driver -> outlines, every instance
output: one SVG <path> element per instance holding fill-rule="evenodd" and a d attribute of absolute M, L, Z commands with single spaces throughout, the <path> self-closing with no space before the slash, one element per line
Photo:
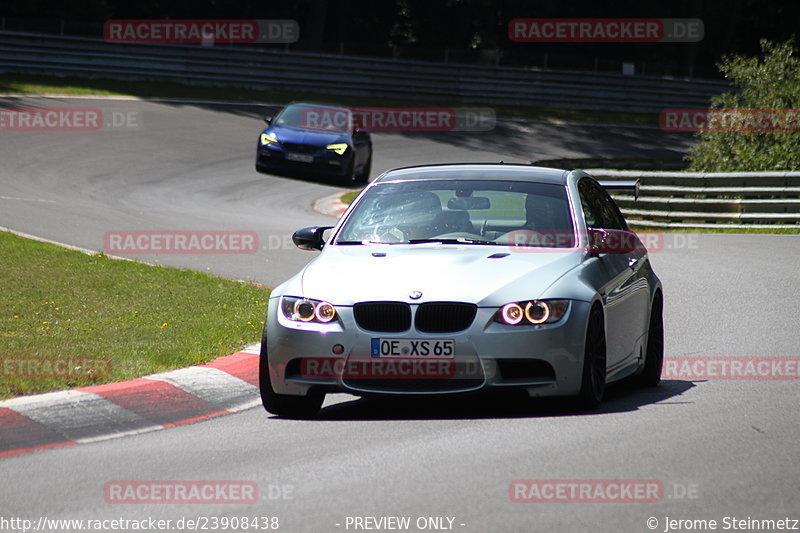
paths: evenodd
<path fill-rule="evenodd" d="M 571 222 L 567 206 L 563 199 L 537 194 L 528 194 L 525 202 L 526 216 L 526 222 L 522 229 L 535 231 L 541 244 L 555 246 L 566 245 L 570 246 L 573 239 Z"/>
<path fill-rule="evenodd" d="M 369 238 L 375 240 L 391 242 L 432 237 L 433 226 L 437 217 L 442 211 L 441 201 L 435 193 L 428 191 L 411 193 L 384 198 L 375 204 L 375 212 L 376 224 Z"/>
<path fill-rule="evenodd" d="M 415 194 L 409 202 L 401 206 L 399 211 L 403 214 L 397 219 L 402 222 L 398 225 L 404 232 L 407 239 L 423 239 L 432 237 L 434 223 L 438 216 L 442 211 L 441 201 L 438 195 L 430 191 L 424 191 Z"/>

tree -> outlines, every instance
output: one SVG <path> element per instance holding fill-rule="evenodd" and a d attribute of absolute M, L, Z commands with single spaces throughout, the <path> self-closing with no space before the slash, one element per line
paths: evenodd
<path fill-rule="evenodd" d="M 687 157 L 691 170 L 708 171 L 736 171 L 795 170 L 800 168 L 800 60 L 796 43 L 794 38 L 784 42 L 777 43 L 766 40 L 761 41 L 762 57 L 747 57 L 739 55 L 725 56 L 718 66 L 723 73 L 740 92 L 723 94 L 712 98 L 712 109 L 739 110 L 739 117 L 746 117 L 739 123 L 741 131 L 703 131 L 697 133 L 700 143 L 693 148 Z M 752 118 L 762 118 L 766 116 L 771 117 L 772 125 L 765 129 L 789 129 L 794 131 L 751 131 L 765 128 L 759 126 L 753 127 Z M 746 109 L 761 110 L 755 112 Z"/>

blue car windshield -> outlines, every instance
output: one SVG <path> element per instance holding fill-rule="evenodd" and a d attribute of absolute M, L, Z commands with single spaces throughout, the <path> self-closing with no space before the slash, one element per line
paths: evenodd
<path fill-rule="evenodd" d="M 576 244 L 574 228 L 565 185 L 516 181 L 450 180 L 419 180 L 379 184 L 369 189 L 354 208 L 335 239 L 335 244 L 418 244 L 430 242 L 496 245 L 572 248 Z"/>
<path fill-rule="evenodd" d="M 274 122 L 275 125 L 309 129 L 344 132 L 352 129 L 353 119 L 351 111 L 347 109 L 307 104 L 294 104 L 286 107 L 278 116 Z"/>

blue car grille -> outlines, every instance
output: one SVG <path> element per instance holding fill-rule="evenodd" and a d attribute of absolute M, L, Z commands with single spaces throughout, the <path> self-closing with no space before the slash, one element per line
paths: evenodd
<path fill-rule="evenodd" d="M 314 154 L 319 151 L 321 147 L 311 145 L 294 143 L 284 142 L 280 144 L 286 151 L 305 154 Z"/>

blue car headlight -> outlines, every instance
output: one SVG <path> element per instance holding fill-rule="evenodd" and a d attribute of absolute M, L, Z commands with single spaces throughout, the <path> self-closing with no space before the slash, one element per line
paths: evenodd
<path fill-rule="evenodd" d="M 551 299 L 547 300 L 534 300 L 508 303 L 499 309 L 495 315 L 494 321 L 508 325 L 532 325 L 547 324 L 557 322 L 565 315 L 569 305 L 569 300 L 562 300 Z"/>
<path fill-rule="evenodd" d="M 278 142 L 277 135 L 273 132 L 268 133 L 262 133 L 260 136 L 260 141 L 261 145 L 274 144 Z"/>
<path fill-rule="evenodd" d="M 338 155 L 343 155 L 348 147 L 348 143 L 336 143 L 332 144 L 326 145 L 326 149 L 333 151 Z"/>
<path fill-rule="evenodd" d="M 328 302 L 297 297 L 283 296 L 280 303 L 281 312 L 285 318 L 292 321 L 307 322 L 328 323 L 332 321 L 336 318 L 336 312 L 334 306 Z"/>

